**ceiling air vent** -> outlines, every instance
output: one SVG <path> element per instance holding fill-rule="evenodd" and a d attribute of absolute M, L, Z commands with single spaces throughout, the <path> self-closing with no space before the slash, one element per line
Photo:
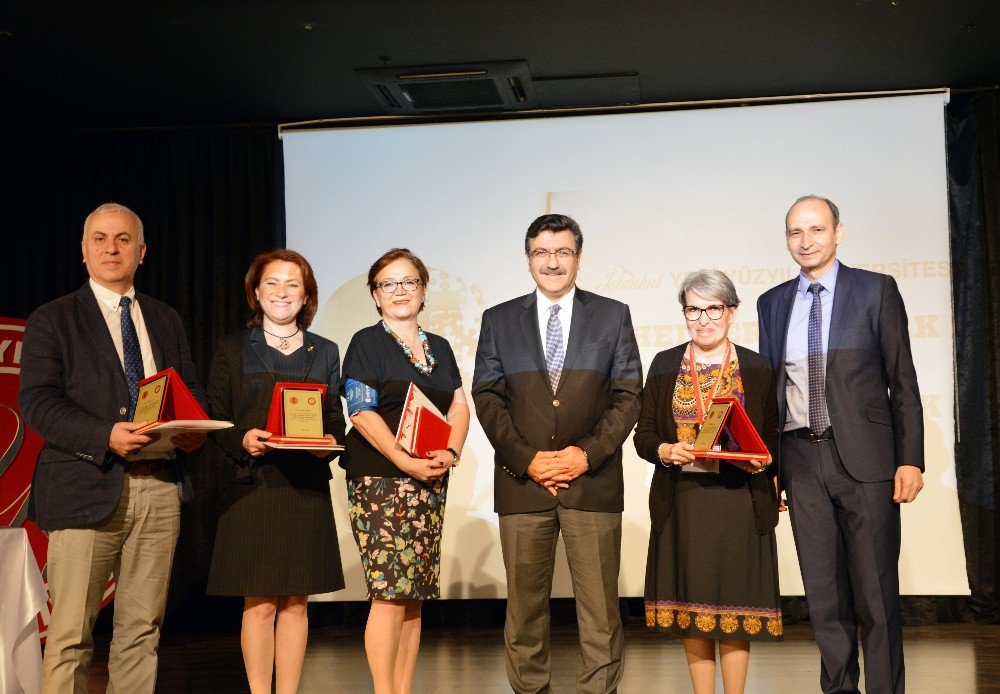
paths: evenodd
<path fill-rule="evenodd" d="M 366 82 L 387 114 L 408 114 L 477 111 L 518 110 L 538 107 L 526 61 L 499 61 L 486 63 L 454 65 L 367 69 L 356 70 Z"/>

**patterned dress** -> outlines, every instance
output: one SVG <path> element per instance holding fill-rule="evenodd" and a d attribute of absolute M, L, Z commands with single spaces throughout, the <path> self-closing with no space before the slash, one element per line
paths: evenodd
<path fill-rule="evenodd" d="M 719 473 L 682 472 L 676 488 L 675 506 L 657 540 L 651 544 L 647 568 L 645 608 L 647 627 L 691 637 L 718 640 L 781 640 L 783 631 L 778 591 L 776 546 L 774 532 L 762 536 L 756 532 L 751 497 L 747 489 L 748 473 L 721 461 Z M 697 404 L 688 360 L 681 364 L 671 403 L 679 440 L 693 443 L 697 433 Z M 715 395 L 733 397 L 745 403 L 738 359 L 734 358 L 724 370 Z M 698 384 L 703 402 L 708 398 L 720 374 L 720 365 L 698 365 Z M 731 442 L 723 440 L 723 448 L 733 449 Z"/>

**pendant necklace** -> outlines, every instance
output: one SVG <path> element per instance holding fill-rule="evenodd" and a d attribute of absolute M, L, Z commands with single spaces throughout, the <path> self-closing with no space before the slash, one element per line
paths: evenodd
<path fill-rule="evenodd" d="M 277 335 L 268 331 L 261 326 L 261 328 L 266 334 L 278 339 L 278 350 L 287 350 L 290 346 L 289 339 L 297 335 L 302 329 L 297 327 L 295 332 L 287 336 L 283 336 Z"/>

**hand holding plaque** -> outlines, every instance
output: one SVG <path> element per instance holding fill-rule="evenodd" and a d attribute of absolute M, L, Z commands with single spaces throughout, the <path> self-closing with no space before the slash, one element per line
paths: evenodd
<path fill-rule="evenodd" d="M 195 399 L 178 373 L 171 367 L 160 372 L 142 380 L 137 384 L 139 389 L 136 407 L 132 421 L 147 423 L 131 432 L 137 434 L 159 434 L 161 439 L 147 446 L 147 450 L 169 450 L 174 447 L 170 440 L 173 435 L 208 432 L 233 427 L 232 422 L 211 419 Z"/>
<path fill-rule="evenodd" d="M 723 460 L 753 474 L 762 471 L 771 461 L 771 456 L 738 399 L 728 397 L 715 397 L 706 413 L 692 452 L 696 457 Z M 723 433 L 728 433 L 738 450 L 715 450 Z"/>

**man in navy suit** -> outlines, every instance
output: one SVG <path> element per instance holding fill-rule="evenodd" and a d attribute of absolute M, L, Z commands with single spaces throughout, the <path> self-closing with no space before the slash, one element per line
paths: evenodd
<path fill-rule="evenodd" d="M 88 692 L 88 667 L 93 651 L 92 631 L 110 574 L 116 575 L 114 630 L 110 651 L 108 692 L 134 694 L 154 692 L 158 645 L 175 545 L 179 531 L 184 452 L 192 452 L 204 443 L 205 434 L 177 434 L 168 442 L 151 435 L 133 433 L 143 422 L 131 422 L 141 379 L 172 366 L 204 407 L 204 394 L 198 382 L 181 320 L 174 309 L 134 290 L 133 279 L 146 251 L 141 220 L 134 212 L 113 202 L 98 207 L 85 221 L 81 252 L 91 280 L 79 290 L 36 309 L 27 321 L 24 335 L 19 403 L 26 422 L 46 440 L 37 460 L 29 505 L 29 514 L 48 535 L 47 577 L 52 606 L 43 665 L 44 693 Z"/>
<path fill-rule="evenodd" d="M 487 310 L 483 316 L 472 391 L 479 421 L 495 450 L 494 492 L 509 594 L 504 633 L 509 683 L 517 694 L 550 692 L 549 605 L 558 536 L 563 536 L 577 606 L 581 660 L 576 691 L 595 694 L 615 692 L 622 675 L 623 637 L 618 602 L 623 496 L 622 444 L 635 426 L 640 409 L 641 365 L 628 306 L 575 287 L 584 239 L 576 220 L 553 213 L 538 218 L 528 228 L 524 243 L 527 264 L 537 289 Z"/>
<path fill-rule="evenodd" d="M 923 485 L 924 452 L 922 408 L 911 354 L 906 312 L 893 277 L 848 267 L 835 258 L 845 233 L 836 204 L 815 195 L 797 199 L 786 215 L 786 247 L 802 270 L 799 276 L 764 293 L 758 302 L 761 353 L 768 357 L 777 375 L 779 415 L 783 428 L 778 459 L 779 481 L 785 492 L 812 624 L 822 660 L 821 685 L 823 692 L 859 692 L 858 629 L 860 625 L 867 693 L 901 693 L 905 688 L 898 577 L 900 538 L 899 504 L 913 502 Z"/>

